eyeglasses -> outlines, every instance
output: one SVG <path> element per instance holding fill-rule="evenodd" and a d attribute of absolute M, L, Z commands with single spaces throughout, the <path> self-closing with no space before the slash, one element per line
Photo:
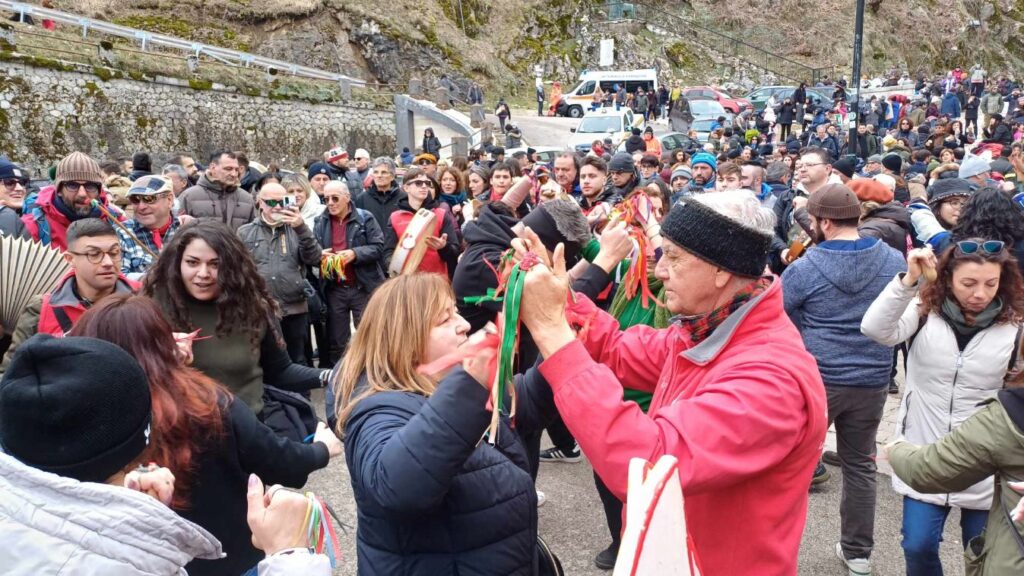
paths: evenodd
<path fill-rule="evenodd" d="M 262 201 L 268 208 L 285 207 L 288 205 L 284 199 L 274 200 L 276 199 L 262 199 Z"/>
<path fill-rule="evenodd" d="M 120 261 L 122 255 L 122 251 L 120 247 L 115 247 L 107 251 L 95 249 L 82 253 L 67 250 L 67 252 L 76 256 L 84 256 L 90 264 L 100 264 L 103 260 L 103 256 L 109 256 L 112 261 L 116 262 Z"/>
<path fill-rule="evenodd" d="M 985 254 L 992 255 L 998 254 L 1004 249 L 1005 245 L 1004 241 L 994 240 L 965 240 L 956 243 L 957 248 L 962 254 L 969 255 L 977 253 L 980 251 Z"/>
<path fill-rule="evenodd" d="M 162 194 L 150 195 L 131 195 L 127 198 L 132 205 L 142 203 L 147 205 L 151 205 L 155 203 L 160 199 L 167 197 L 167 193 L 160 193 Z"/>
<path fill-rule="evenodd" d="M 428 160 L 420 160 L 422 161 L 418 162 L 418 165 L 422 166 L 433 165 L 434 163 Z"/>
<path fill-rule="evenodd" d="M 406 183 L 407 185 L 419 187 L 428 187 L 434 184 L 429 180 L 423 179 L 421 180 L 413 180 Z"/>
<path fill-rule="evenodd" d="M 342 196 L 326 196 L 325 195 L 324 200 L 327 204 L 332 204 L 339 203 L 343 200 Z"/>
<path fill-rule="evenodd" d="M 3 179 L 2 182 L 5 187 L 9 189 L 14 189 L 19 185 L 23 186 L 23 187 L 27 185 L 27 180 L 14 178 L 9 179 Z"/>
<path fill-rule="evenodd" d="M 90 182 L 86 183 L 70 181 L 62 183 L 63 187 L 71 193 L 77 193 L 80 188 L 84 187 L 87 193 L 98 194 L 100 190 L 100 185 L 96 183 Z"/>
<path fill-rule="evenodd" d="M 954 198 L 946 201 L 944 203 L 954 208 L 960 208 L 964 207 L 967 203 L 967 199 L 961 198 Z"/>
<path fill-rule="evenodd" d="M 803 168 L 808 168 L 818 166 L 826 165 L 827 163 L 822 162 L 820 163 L 800 163 L 796 164 L 796 168 L 798 169 Z"/>

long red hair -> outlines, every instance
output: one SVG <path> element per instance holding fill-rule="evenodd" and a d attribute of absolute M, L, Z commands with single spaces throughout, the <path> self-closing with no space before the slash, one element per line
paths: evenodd
<path fill-rule="evenodd" d="M 152 401 L 152 428 L 151 457 L 155 462 L 171 470 L 175 477 L 175 487 L 172 508 L 185 509 L 189 507 L 191 482 L 194 471 L 194 458 L 203 448 L 219 438 L 223 430 L 223 416 L 219 402 L 221 398 L 230 398 L 229 393 L 218 383 L 194 369 L 185 366 L 178 357 L 171 327 L 156 304 L 147 297 L 117 294 L 108 296 L 87 311 L 76 323 L 69 335 L 96 338 L 114 343 L 131 354 L 140 364 L 149 381 Z"/>

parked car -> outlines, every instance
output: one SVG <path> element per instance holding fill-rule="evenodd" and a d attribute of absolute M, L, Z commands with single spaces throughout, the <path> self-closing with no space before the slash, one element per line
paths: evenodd
<path fill-rule="evenodd" d="M 785 98 L 790 98 L 798 86 L 766 86 L 757 88 L 746 95 L 746 99 L 753 105 L 756 111 L 763 111 L 766 103 L 770 96 L 774 95 L 777 103 L 781 104 Z M 805 87 L 806 92 L 811 99 L 815 106 L 825 105 L 831 108 L 833 102 L 832 95 L 834 88 L 830 87 Z"/>
<path fill-rule="evenodd" d="M 577 127 L 569 129 L 575 134 L 570 139 L 568 144 L 570 148 L 582 153 L 588 153 L 594 140 L 602 140 L 608 136 L 612 139 L 613 147 L 617 146 L 626 139 L 635 123 L 639 126 L 643 121 L 642 117 L 635 118 L 632 110 L 624 108 L 617 111 L 610 106 L 585 113 Z"/>
<path fill-rule="evenodd" d="M 691 123 L 691 129 L 696 132 L 696 139 L 698 143 L 702 145 L 708 143 L 711 131 L 712 133 L 711 126 L 715 123 L 715 119 L 711 118 L 702 118 Z"/>
<path fill-rule="evenodd" d="M 701 119 L 709 118 L 714 119 L 724 116 L 727 122 L 731 122 L 734 114 L 726 110 L 720 103 L 715 100 L 707 99 L 694 99 L 689 101 L 690 109 L 695 121 Z"/>
<path fill-rule="evenodd" d="M 679 132 L 671 132 L 664 134 L 655 136 L 661 143 L 663 152 L 677 149 L 681 149 L 685 151 L 690 151 L 694 149 L 700 148 L 700 144 L 692 139 L 686 134 Z M 625 140 L 618 145 L 616 149 L 617 152 L 625 151 Z"/>
<path fill-rule="evenodd" d="M 738 114 L 743 109 L 751 102 L 744 98 L 734 98 L 726 92 L 718 88 L 706 86 L 686 87 L 681 91 L 685 97 L 690 100 L 697 99 L 708 99 L 717 101 L 728 111 L 734 114 Z"/>
<path fill-rule="evenodd" d="M 572 151 L 565 148 L 554 147 L 550 146 L 533 146 L 535 162 L 549 164 L 553 162 L 555 157 L 560 153 L 566 151 Z M 511 158 L 516 152 L 527 152 L 528 147 L 520 147 L 518 148 L 506 149 L 505 154 L 507 158 Z"/>

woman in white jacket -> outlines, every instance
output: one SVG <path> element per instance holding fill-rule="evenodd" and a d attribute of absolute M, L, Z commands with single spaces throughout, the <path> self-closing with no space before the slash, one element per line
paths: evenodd
<path fill-rule="evenodd" d="M 1003 386 L 1005 375 L 1018 357 L 1022 317 L 1024 313 L 1024 287 L 1016 262 L 1003 242 L 976 238 L 955 242 L 938 261 L 929 247 L 908 253 L 908 272 L 895 278 L 869 308 L 862 321 L 862 333 L 882 344 L 893 346 L 908 341 L 906 382 L 897 420 L 897 435 L 917 445 L 934 443 L 965 421 L 979 408 L 979 403 L 994 397 Z M 960 508 L 963 544 L 982 533 L 994 491 L 991 477 L 957 494 L 919 494 L 893 475 L 893 488 L 904 497 L 902 540 L 908 576 L 943 574 L 938 552 L 945 519 L 952 507 Z M 936 268 L 937 280 L 921 287 L 922 271 L 927 268 Z"/>

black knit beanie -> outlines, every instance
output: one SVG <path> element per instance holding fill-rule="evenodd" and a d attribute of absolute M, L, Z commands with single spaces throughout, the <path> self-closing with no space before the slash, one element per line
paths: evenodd
<path fill-rule="evenodd" d="M 759 277 L 763 274 L 772 240 L 772 235 L 761 233 L 719 213 L 696 199 L 684 199 L 676 203 L 665 218 L 661 225 L 662 236 L 704 260 L 735 274 L 747 277 Z"/>
<path fill-rule="evenodd" d="M 102 483 L 137 459 L 149 443 L 151 412 L 151 402 L 148 381 L 141 367 L 126 351 L 111 343 L 97 339 L 77 337 L 57 338 L 39 333 L 21 344 L 0 384 L 0 446 L 7 453 L 31 467 L 82 481 Z"/>

